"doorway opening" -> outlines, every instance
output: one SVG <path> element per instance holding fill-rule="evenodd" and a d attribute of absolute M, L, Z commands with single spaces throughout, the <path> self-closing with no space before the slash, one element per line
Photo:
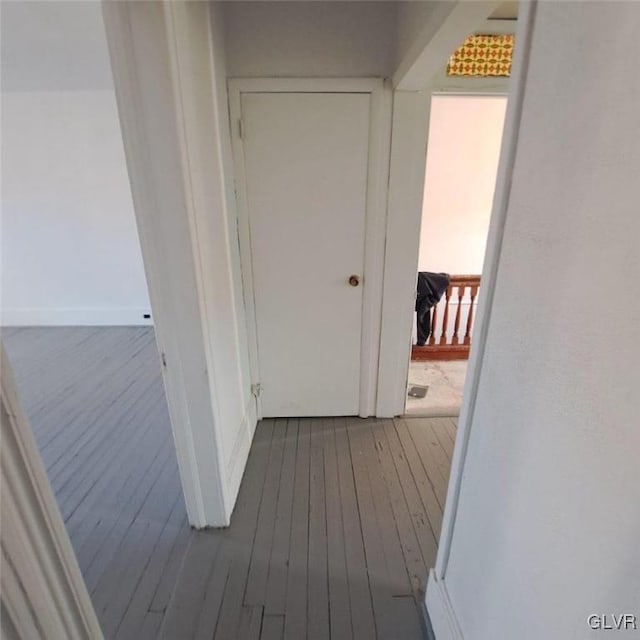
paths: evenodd
<path fill-rule="evenodd" d="M 17 389 L 93 605 L 106 637 L 133 637 L 147 624 L 150 638 L 168 597 L 165 585 L 172 584 L 190 534 L 155 337 L 100 3 L 3 3 L 3 84 L 2 88 L 3 188 L 2 340 L 14 372 Z"/>
<path fill-rule="evenodd" d="M 458 416 L 461 406 L 468 359 L 473 336 L 473 329 L 496 179 L 507 99 L 505 95 L 433 93 L 431 101 L 430 118 L 420 242 L 416 302 L 405 411 L 407 415 L 430 416 Z"/>

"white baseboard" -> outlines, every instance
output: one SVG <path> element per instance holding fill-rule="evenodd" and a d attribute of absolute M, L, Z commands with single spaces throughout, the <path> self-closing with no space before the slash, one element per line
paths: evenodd
<path fill-rule="evenodd" d="M 152 318 L 144 318 L 144 314 L 151 314 L 150 309 L 146 308 L 3 308 L 1 316 L 1 326 L 7 327 L 44 326 L 117 326 L 140 325 L 153 325 Z"/>
<path fill-rule="evenodd" d="M 246 465 L 257 422 L 256 400 L 252 397 L 246 409 L 244 418 L 237 434 L 231 454 L 227 462 L 227 489 L 226 504 L 229 505 L 229 509 L 235 504 Z"/>
<path fill-rule="evenodd" d="M 432 627 L 436 640 L 465 640 L 443 579 L 439 581 L 433 569 L 430 572 L 427 585 L 426 600 L 426 606 Z"/>

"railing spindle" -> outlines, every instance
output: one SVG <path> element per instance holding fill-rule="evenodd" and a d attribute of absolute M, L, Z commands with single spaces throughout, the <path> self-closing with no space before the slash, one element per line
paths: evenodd
<path fill-rule="evenodd" d="M 449 285 L 446 290 L 445 295 L 445 303 L 443 319 L 442 328 L 438 345 L 447 345 L 447 338 L 446 333 L 448 324 L 449 310 L 449 305 L 452 289 L 451 285 Z"/>
<path fill-rule="evenodd" d="M 470 302 L 469 311 L 467 319 L 466 330 L 464 341 L 464 345 L 470 345 L 471 341 L 471 332 L 473 320 L 475 298 L 476 298 L 478 290 L 478 286 L 470 286 Z"/>
<path fill-rule="evenodd" d="M 461 316 L 461 307 L 462 299 L 466 286 L 461 284 L 457 286 L 458 299 L 457 300 L 457 306 L 455 319 L 454 330 L 451 343 L 453 345 L 460 344 L 459 335 L 459 331 Z"/>
<path fill-rule="evenodd" d="M 435 334 L 437 318 L 437 304 L 433 308 L 433 313 L 432 313 L 430 329 L 429 345 L 435 345 L 436 343 Z"/>

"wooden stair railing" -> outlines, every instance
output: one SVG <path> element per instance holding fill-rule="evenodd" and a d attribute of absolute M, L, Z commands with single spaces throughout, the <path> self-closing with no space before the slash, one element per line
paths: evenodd
<path fill-rule="evenodd" d="M 467 359 L 469 355 L 475 308 L 480 285 L 481 275 L 456 275 L 450 277 L 450 283 L 440 303 L 431 309 L 431 332 L 425 346 L 413 345 L 411 360 L 458 360 Z M 463 307 L 469 307 L 464 319 Z M 440 310 L 442 310 L 442 321 L 438 321 Z M 461 328 L 465 332 L 461 335 Z"/>

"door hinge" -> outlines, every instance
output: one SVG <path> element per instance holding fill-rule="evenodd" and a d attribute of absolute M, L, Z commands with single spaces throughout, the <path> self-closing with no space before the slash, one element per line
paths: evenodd
<path fill-rule="evenodd" d="M 162 365 L 165 369 L 167 368 L 167 364 L 166 355 L 163 351 L 161 354 L 161 359 Z"/>
<path fill-rule="evenodd" d="M 251 385 L 251 394 L 257 398 L 261 395 L 262 388 L 260 383 L 256 383 Z"/>
<path fill-rule="evenodd" d="M 238 134 L 240 139 L 243 139 L 243 122 L 241 118 L 239 119 L 238 120 Z"/>

